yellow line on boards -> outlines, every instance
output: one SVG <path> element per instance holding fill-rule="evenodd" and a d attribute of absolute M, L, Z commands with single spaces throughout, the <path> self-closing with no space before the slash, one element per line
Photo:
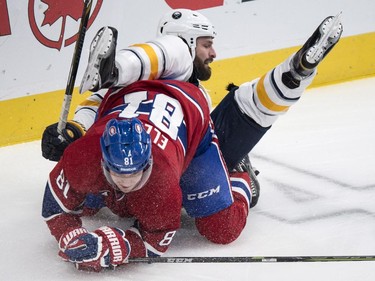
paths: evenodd
<path fill-rule="evenodd" d="M 50 124 L 58 122 L 65 90 L 57 91 L 8 100 L 0 101 L 0 147 L 40 139 L 44 128 Z M 368 77 L 375 75 L 375 32 L 355 36 L 343 37 L 335 48 L 319 66 L 318 73 L 311 87 L 315 87 Z M 228 83 L 240 84 L 261 76 L 284 60 L 299 48 L 299 46 L 279 50 L 216 61 L 212 64 L 213 75 L 210 81 L 202 83 L 209 92 L 212 98 L 214 106 L 221 100 L 226 93 L 225 89 Z M 90 93 L 79 95 L 76 88 L 73 95 L 69 118 L 73 115 L 75 107 L 87 97 Z"/>

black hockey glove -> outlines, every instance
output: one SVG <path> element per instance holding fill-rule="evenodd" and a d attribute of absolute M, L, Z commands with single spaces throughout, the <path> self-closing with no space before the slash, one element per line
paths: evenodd
<path fill-rule="evenodd" d="M 84 127 L 74 121 L 70 121 L 66 123 L 66 128 L 62 132 L 62 136 L 57 132 L 58 123 L 53 124 L 47 127 L 44 131 L 42 136 L 41 147 L 43 157 L 49 160 L 54 161 L 59 161 L 64 151 L 69 144 L 83 136 L 85 133 Z"/>

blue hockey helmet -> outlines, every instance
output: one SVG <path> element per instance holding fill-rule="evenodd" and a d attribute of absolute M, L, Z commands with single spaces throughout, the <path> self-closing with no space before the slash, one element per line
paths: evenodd
<path fill-rule="evenodd" d="M 150 135 L 145 130 L 139 119 L 135 118 L 121 120 L 113 119 L 107 122 L 106 127 L 100 139 L 100 143 L 102 152 L 103 162 L 105 168 L 119 174 L 132 174 L 141 171 L 148 167 L 148 165 L 152 163 L 151 150 L 151 142 Z"/>

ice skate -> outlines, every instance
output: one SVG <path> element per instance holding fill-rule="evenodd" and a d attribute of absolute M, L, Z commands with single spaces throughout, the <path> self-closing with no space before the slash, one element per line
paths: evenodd
<path fill-rule="evenodd" d="M 341 21 L 341 12 L 336 16 L 330 16 L 323 20 L 323 21 L 312 35 L 306 42 L 303 46 L 295 55 L 291 61 L 292 74 L 301 80 L 305 77 L 309 76 L 323 59 L 331 50 L 339 40 L 343 31 L 343 27 Z"/>
<path fill-rule="evenodd" d="M 100 29 L 93 40 L 90 46 L 90 52 L 88 64 L 81 82 L 79 93 L 87 92 L 88 90 L 94 92 L 104 88 L 108 88 L 116 83 L 118 74 L 115 65 L 115 53 L 117 37 L 118 32 L 115 28 L 107 26 Z"/>
<path fill-rule="evenodd" d="M 251 181 L 250 186 L 251 191 L 252 195 L 252 199 L 250 204 L 250 208 L 254 208 L 257 203 L 260 195 L 260 187 L 259 183 L 257 179 L 257 175 L 259 174 L 259 171 L 253 168 L 250 162 L 250 160 L 248 155 L 246 155 L 236 166 L 234 169 L 237 172 L 247 172 L 249 175 Z"/>

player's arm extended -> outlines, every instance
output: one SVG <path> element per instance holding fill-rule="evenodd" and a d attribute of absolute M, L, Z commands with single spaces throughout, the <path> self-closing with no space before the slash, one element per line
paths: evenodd
<path fill-rule="evenodd" d="M 76 196 L 72 189 L 64 172 L 62 160 L 60 161 L 51 172 L 47 181 L 44 194 L 42 206 L 42 215 L 47 224 L 51 233 L 56 239 L 58 241 L 63 233 L 70 228 L 74 229 L 82 226 L 82 222 L 80 218 L 81 208 L 78 206 L 81 206 L 84 199 L 82 196 Z"/>
<path fill-rule="evenodd" d="M 58 242 L 59 250 L 59 256 L 65 261 L 73 263 L 79 270 L 100 271 L 104 268 L 112 268 L 125 263 L 130 253 L 131 247 L 125 235 L 125 231 L 115 227 L 103 226 L 91 232 L 82 226 L 82 222 L 80 216 L 85 196 L 84 192 L 80 193 L 69 183 L 67 175 L 64 173 L 63 158 L 51 172 L 47 183 L 43 200 L 42 214 L 52 234 Z"/>

